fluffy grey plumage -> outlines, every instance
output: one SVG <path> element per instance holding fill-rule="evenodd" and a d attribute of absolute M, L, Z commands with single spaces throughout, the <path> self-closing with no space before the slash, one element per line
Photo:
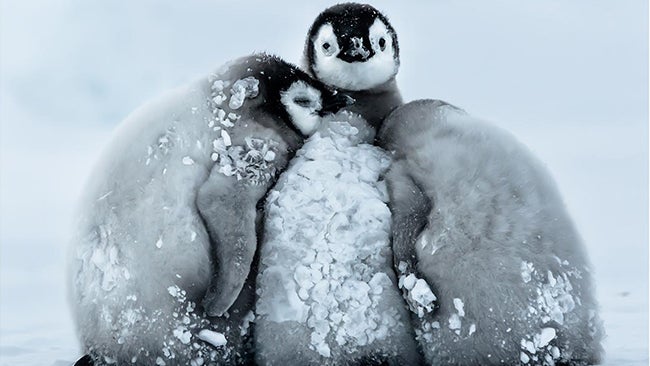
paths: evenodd
<path fill-rule="evenodd" d="M 440 101 L 422 100 L 406 104 L 387 117 L 379 136 L 380 145 L 396 154 L 387 177 L 393 221 L 393 243 L 396 265 L 402 262 L 402 269 L 425 278 L 438 297 L 437 307 L 433 312 L 412 316 L 426 360 L 433 365 L 542 364 L 589 364 L 599 362 L 601 355 L 602 328 L 598 318 L 591 273 L 584 246 L 566 210 L 553 180 L 541 163 L 510 135 Z"/>
<path fill-rule="evenodd" d="M 254 292 L 251 282 L 245 283 L 257 245 L 256 224 L 256 205 L 273 183 L 277 172 L 284 168 L 292 152 L 299 147 L 318 113 L 345 105 L 345 100 L 295 67 L 275 57 L 261 54 L 236 60 L 222 71 L 196 82 L 138 110 L 123 122 L 88 183 L 73 244 L 69 275 L 73 313 L 84 350 L 92 355 L 97 363 L 143 364 L 170 363 L 189 365 L 193 359 L 228 364 L 249 361 L 246 346 Z M 230 308 L 229 317 L 212 317 L 207 315 L 220 315 Z M 222 335 L 198 333 L 206 328 Z M 200 339 L 211 339 L 216 346 Z"/>

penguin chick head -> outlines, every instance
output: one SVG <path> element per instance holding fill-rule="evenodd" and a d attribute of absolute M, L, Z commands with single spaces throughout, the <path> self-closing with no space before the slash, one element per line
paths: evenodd
<path fill-rule="evenodd" d="M 339 88 L 355 91 L 371 89 L 381 85 L 389 81 L 397 74 L 399 66 L 399 49 L 396 33 L 386 17 L 375 8 L 367 4 L 343 3 L 331 7 L 322 12 L 316 19 L 310 29 L 307 37 L 305 52 L 309 70 L 315 77 L 329 85 Z"/>
<path fill-rule="evenodd" d="M 259 79 L 261 84 L 260 93 L 260 104 L 256 107 L 264 112 L 278 117 L 284 122 L 284 126 L 303 137 L 309 136 L 315 132 L 320 125 L 321 117 L 327 114 L 336 112 L 340 109 L 353 103 L 353 99 L 346 95 L 338 92 L 319 81 L 314 79 L 294 65 L 283 60 L 278 57 L 264 54 L 256 56 L 254 60 L 244 62 L 250 75 Z"/>
<path fill-rule="evenodd" d="M 314 133 L 318 128 L 321 122 L 321 117 L 333 113 L 346 106 L 351 104 L 355 101 L 346 95 L 334 91 L 328 88 L 323 85 L 319 88 L 309 84 L 307 81 L 299 79 L 291 83 L 289 87 L 280 93 L 280 100 L 286 111 L 292 123 L 304 136 L 308 136 Z"/>

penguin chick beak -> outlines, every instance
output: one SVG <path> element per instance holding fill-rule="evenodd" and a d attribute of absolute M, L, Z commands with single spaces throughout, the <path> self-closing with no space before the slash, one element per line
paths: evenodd
<path fill-rule="evenodd" d="M 348 106 L 354 104 L 355 100 L 351 97 L 345 94 L 340 93 L 336 93 L 324 99 L 322 108 L 318 112 L 319 116 L 324 116 L 328 114 L 333 114 L 337 112 L 341 109 Z"/>
<path fill-rule="evenodd" d="M 351 37 L 350 41 L 346 47 L 344 46 L 337 56 L 339 58 L 344 61 L 349 63 L 358 62 L 364 62 L 375 54 L 370 46 L 370 42 L 361 37 Z"/>

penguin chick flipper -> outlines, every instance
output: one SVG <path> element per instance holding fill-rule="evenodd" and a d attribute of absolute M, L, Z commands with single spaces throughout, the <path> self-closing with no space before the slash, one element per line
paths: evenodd
<path fill-rule="evenodd" d="M 399 278 L 398 285 L 410 310 L 420 317 L 434 310 L 436 298 L 432 284 L 420 275 L 417 270 L 418 255 L 415 247 L 422 235 L 426 235 L 425 229 L 428 222 L 428 218 L 433 206 L 431 201 L 409 174 L 405 160 L 396 160 L 392 164 L 385 177 L 390 198 L 390 206 L 392 218 L 392 244 L 394 269 Z"/>
<path fill-rule="evenodd" d="M 390 206 L 392 217 L 392 245 L 395 265 L 397 273 L 407 272 L 412 273 L 416 271 L 417 257 L 415 246 L 418 238 L 425 228 L 432 208 L 432 203 L 408 173 L 405 161 L 396 159 L 392 164 L 385 177 L 390 198 Z M 401 262 L 407 267 L 398 270 Z"/>
<path fill-rule="evenodd" d="M 254 184 L 246 180 L 239 180 L 234 176 L 227 176 L 220 172 L 218 165 L 213 168 L 209 177 L 199 189 L 197 197 L 197 208 L 204 221 L 210 238 L 211 252 L 215 267 L 210 283 L 203 301 L 204 309 L 209 316 L 221 316 L 228 310 L 237 299 L 248 276 L 257 245 L 256 226 L 256 204 L 263 197 L 270 186 L 270 182 L 266 184 Z"/>

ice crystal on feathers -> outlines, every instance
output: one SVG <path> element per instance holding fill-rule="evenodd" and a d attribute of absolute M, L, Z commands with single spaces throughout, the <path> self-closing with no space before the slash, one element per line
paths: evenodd
<path fill-rule="evenodd" d="M 186 327 L 180 326 L 174 330 L 173 334 L 181 343 L 185 344 L 189 344 L 191 339 L 191 333 L 188 331 Z"/>
<path fill-rule="evenodd" d="M 159 310 L 147 311 L 138 304 L 136 296 L 128 296 L 127 300 L 118 311 L 104 306 L 99 314 L 102 320 L 100 326 L 109 329 L 115 343 L 119 345 L 127 345 L 135 341 L 134 337 L 139 335 L 133 330 L 138 328 L 141 324 L 164 324 L 168 331 L 160 340 L 157 360 L 157 364 L 178 364 L 177 359 L 181 356 L 176 352 L 187 352 L 205 360 L 208 364 L 224 357 L 230 357 L 231 350 L 221 347 L 219 355 L 214 352 L 217 342 L 203 343 L 192 343 L 196 338 L 192 335 L 199 330 L 212 327 L 210 321 L 201 313 L 195 312 L 196 305 L 192 302 L 187 300 L 187 293 L 176 285 L 167 287 L 167 293 L 175 299 L 176 304 L 172 311 L 168 313 Z M 132 358 L 137 361 L 141 353 L 136 353 Z M 184 346 L 178 348 L 179 344 Z M 220 334 L 213 331 L 211 333 Z"/>
<path fill-rule="evenodd" d="M 251 309 L 246 315 L 243 319 L 243 323 L 240 327 L 240 334 L 241 336 L 245 336 L 249 332 L 250 326 L 255 320 L 255 315 L 253 311 Z"/>
<path fill-rule="evenodd" d="M 523 364 L 528 364 L 529 362 L 533 364 L 541 364 L 547 366 L 555 365 L 555 361 L 559 360 L 561 355 L 559 348 L 551 343 L 556 337 L 557 333 L 554 328 L 547 327 L 542 329 L 539 333 L 534 335 L 531 339 L 521 339 L 521 348 L 520 359 Z"/>
<path fill-rule="evenodd" d="M 214 150 L 213 159 L 215 159 L 220 167 L 219 171 L 227 176 L 235 176 L 239 180 L 244 180 L 251 184 L 263 184 L 274 178 L 277 170 L 274 161 L 278 144 L 276 141 L 269 139 L 260 139 L 249 137 L 245 138 L 245 146 L 234 146 L 230 145 L 230 140 L 224 142 L 223 134 L 221 138 L 214 140 L 213 145 Z"/>
<path fill-rule="evenodd" d="M 183 165 L 192 165 L 194 164 L 194 160 L 190 157 L 188 156 L 186 156 L 182 158 L 182 161 Z"/>
<path fill-rule="evenodd" d="M 223 109 L 217 108 L 215 111 L 217 112 L 215 113 L 218 120 L 223 124 L 226 113 Z"/>
<path fill-rule="evenodd" d="M 521 276 L 524 283 L 528 283 L 531 279 L 531 275 L 534 269 L 534 267 L 532 263 L 524 261 L 522 261 L 521 266 Z"/>
<path fill-rule="evenodd" d="M 535 336 L 534 341 L 536 348 L 541 348 L 547 346 L 551 340 L 553 340 L 556 336 L 556 332 L 554 328 L 543 328 L 539 334 Z"/>
<path fill-rule="evenodd" d="M 222 130 L 221 133 L 221 138 L 225 147 L 228 147 L 232 145 L 231 139 L 229 134 L 226 130 Z"/>
<path fill-rule="evenodd" d="M 259 92 L 259 81 L 253 77 L 248 77 L 234 82 L 230 90 L 230 101 L 228 107 L 220 106 L 227 97 L 226 89 L 231 83 L 226 80 L 211 80 L 212 100 L 214 104 L 213 114 L 215 118 L 224 128 L 214 127 L 215 131 L 220 130 L 219 137 L 213 140 L 213 151 L 210 159 L 218 164 L 218 171 L 227 176 L 234 176 L 239 180 L 244 180 L 251 184 L 264 184 L 275 177 L 276 169 L 274 162 L 278 142 L 269 139 L 265 140 L 249 137 L 245 138 L 245 145 L 239 146 L 234 146 L 228 128 L 235 126 L 234 122 L 239 120 L 241 116 L 233 112 L 227 112 L 224 108 L 235 110 L 241 108 L 246 98 L 255 98 Z M 208 127 L 213 127 L 216 121 L 210 121 Z"/>
<path fill-rule="evenodd" d="M 209 80 L 211 83 L 211 96 L 210 101 L 212 104 L 212 111 L 214 118 L 208 122 L 208 127 L 215 131 L 219 131 L 221 127 L 214 124 L 219 124 L 225 128 L 230 128 L 235 125 L 235 121 L 239 120 L 241 116 L 235 113 L 234 110 L 240 109 L 247 98 L 255 98 L 259 93 L 259 81 L 253 77 L 249 77 L 235 81 L 229 91 L 228 88 L 232 83 L 228 80 L 223 80 L 217 79 L 213 76 Z M 228 105 L 223 103 L 230 98 Z M 222 136 L 227 141 L 228 137 Z"/>
<path fill-rule="evenodd" d="M 471 336 L 474 332 L 475 334 L 476 329 L 476 325 L 475 324 L 471 324 L 469 329 L 468 336 Z"/>
<path fill-rule="evenodd" d="M 449 325 L 449 329 L 453 330 L 458 334 L 460 334 L 461 326 L 462 326 L 462 322 L 459 315 L 454 313 L 450 317 L 448 321 Z"/>
<path fill-rule="evenodd" d="M 535 314 L 540 314 L 544 323 L 553 321 L 560 325 L 564 325 L 564 318 L 566 314 L 572 311 L 575 307 L 575 301 L 572 292 L 573 288 L 569 279 L 570 273 L 563 273 L 556 277 L 549 271 L 546 272 L 546 280 L 535 287 L 536 298 L 531 307 Z"/>
<path fill-rule="evenodd" d="M 235 110 L 241 108 L 246 98 L 253 98 L 257 96 L 259 92 L 259 82 L 256 78 L 252 77 L 248 77 L 243 79 L 237 80 L 233 85 L 231 89 L 231 97 L 229 103 L 229 107 Z"/>
<path fill-rule="evenodd" d="M 212 90 L 212 102 L 217 106 L 221 106 L 227 98 L 226 94 L 224 93 L 224 89 L 230 85 L 230 82 L 226 80 L 215 80 L 212 84 L 211 88 Z"/>
<path fill-rule="evenodd" d="M 209 330 L 204 329 L 199 332 L 198 336 L 200 339 L 209 343 L 216 347 L 221 347 L 226 345 L 227 341 L 224 334 L 217 332 Z"/>
<path fill-rule="evenodd" d="M 552 365 L 561 357 L 560 349 L 553 343 L 557 336 L 557 331 L 555 327 L 572 326 L 566 321 L 566 317 L 571 315 L 576 306 L 576 300 L 572 294 L 573 288 L 570 277 L 580 278 L 580 273 L 576 268 L 568 267 L 557 273 L 549 271 L 542 272 L 536 269 L 532 263 L 522 262 L 521 266 L 522 280 L 533 287 L 533 295 L 529 309 L 529 314 L 532 319 L 540 319 L 545 326 L 536 333 L 532 334 L 521 340 L 521 363 Z M 558 260 L 558 263 L 568 266 L 568 262 Z"/>
<path fill-rule="evenodd" d="M 88 240 L 97 244 L 90 254 L 89 260 L 93 265 L 101 279 L 101 289 L 105 291 L 111 291 L 119 283 L 121 278 L 127 279 L 128 271 L 120 263 L 119 252 L 117 248 L 111 240 L 111 230 L 109 226 L 105 225 L 98 225 L 90 234 Z"/>
<path fill-rule="evenodd" d="M 458 298 L 454 298 L 453 301 L 454 307 L 455 307 L 457 311 L 459 316 L 462 317 L 465 315 L 464 308 L 464 304 L 462 300 Z"/>
<path fill-rule="evenodd" d="M 168 292 L 171 296 L 176 298 L 178 302 L 182 302 L 181 303 L 186 301 L 186 295 L 187 295 L 186 291 L 181 289 L 179 286 L 176 285 L 168 287 Z"/>
<path fill-rule="evenodd" d="M 398 287 L 402 290 L 402 294 L 408 305 L 410 310 L 415 313 L 421 318 L 426 314 L 432 312 L 437 298 L 427 283 L 426 280 L 418 278 L 412 273 L 407 274 L 406 270 L 407 266 L 406 262 L 401 262 L 398 266 L 398 270 L 400 274 L 398 283 Z"/>

